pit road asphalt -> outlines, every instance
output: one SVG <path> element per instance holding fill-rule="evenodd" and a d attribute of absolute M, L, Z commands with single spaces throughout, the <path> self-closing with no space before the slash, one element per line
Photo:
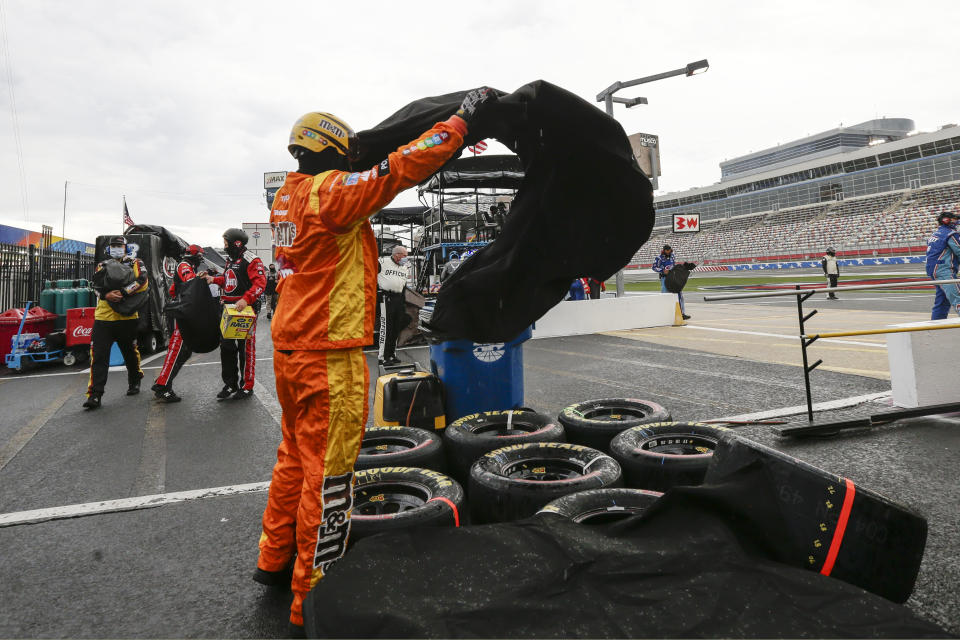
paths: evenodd
<path fill-rule="evenodd" d="M 0 603 L 0 637 L 284 637 L 290 593 L 272 591 L 251 581 L 266 491 L 251 491 L 113 513 L 0 526 Z M 218 403 L 213 396 L 220 388 L 218 352 L 193 357 L 175 382 L 183 403 L 158 405 L 148 390 L 162 360 L 145 363 L 144 391 L 137 397 L 125 397 L 125 371 L 111 371 L 102 409 L 88 413 L 81 408 L 88 375 L 80 371 L 55 366 L 30 375 L 0 377 L 0 518 L 33 510 L 268 481 L 280 438 L 268 322 L 262 313 L 258 333 L 257 383 L 254 398 Z M 754 346 L 729 353 L 729 345 L 700 341 L 714 312 L 708 303 L 695 304 L 690 326 L 634 332 L 630 335 L 597 335 L 533 340 L 525 345 L 525 404 L 552 416 L 573 402 L 604 397 L 635 397 L 659 402 L 679 420 L 711 419 L 803 403 L 803 375 L 794 364 L 781 364 L 778 352 Z M 924 562 L 909 608 L 960 635 L 960 508 L 960 491 L 954 470 L 960 445 L 960 421 L 947 416 L 899 423 L 870 432 L 812 441 L 782 441 L 763 426 L 743 427 L 741 433 L 879 492 L 926 515 L 931 525 Z M 813 376 L 813 395 L 818 402 L 890 390 L 882 377 L 819 369 Z M 427 348 L 401 349 L 401 358 L 429 364 Z M 919 301 L 906 300 L 898 313 L 924 313 Z M 376 375 L 375 356 L 368 356 L 373 379 Z"/>

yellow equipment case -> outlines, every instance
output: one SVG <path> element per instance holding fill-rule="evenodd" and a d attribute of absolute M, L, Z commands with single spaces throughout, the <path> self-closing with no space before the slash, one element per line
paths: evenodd
<path fill-rule="evenodd" d="M 374 406 L 374 426 L 410 426 L 433 430 L 443 430 L 446 425 L 442 385 L 437 377 L 430 373 L 409 369 L 380 376 L 377 381 Z"/>

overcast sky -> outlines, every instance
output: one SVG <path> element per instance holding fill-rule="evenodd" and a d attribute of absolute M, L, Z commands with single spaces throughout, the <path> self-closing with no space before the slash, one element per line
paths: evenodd
<path fill-rule="evenodd" d="M 371 127 L 411 100 L 487 84 L 507 92 L 535 79 L 549 80 L 589 100 L 613 82 L 655 74 L 707 57 L 710 71 L 690 78 L 680 77 L 623 90 L 622 97 L 647 96 L 649 105 L 615 111 L 628 134 L 641 131 L 661 136 L 662 193 L 717 182 L 719 161 L 831 128 L 883 116 L 913 118 L 921 131 L 960 121 L 960 85 L 957 81 L 959 1 L 667 2 L 566 1 L 398 2 L 234 2 L 0 0 L 7 47 L 0 46 L 0 223 L 37 229 L 46 222 L 60 235 L 67 181 L 66 236 L 83 240 L 119 231 L 123 195 L 136 222 L 163 224 L 193 243 L 215 244 L 224 228 L 267 219 L 262 172 L 296 168 L 285 147 L 291 125 L 304 111 L 329 110 L 359 130 Z M 9 83 L 13 84 L 26 187 L 26 212 L 21 184 Z M 416 196 L 408 192 L 396 204 L 413 204 Z"/>

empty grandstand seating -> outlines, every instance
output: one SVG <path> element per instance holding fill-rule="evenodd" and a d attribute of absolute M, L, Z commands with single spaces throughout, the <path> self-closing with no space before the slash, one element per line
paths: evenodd
<path fill-rule="evenodd" d="M 960 210 L 960 181 L 931 187 L 891 192 L 870 196 L 766 212 L 722 220 L 703 222 L 700 233 L 673 234 L 669 228 L 656 228 L 649 241 L 634 255 L 631 265 L 649 265 L 659 253 L 663 244 L 671 244 L 678 259 L 711 264 L 757 260 L 788 259 L 819 256 L 830 245 L 841 255 L 922 252 L 927 238 L 936 225 L 935 218 L 938 212 L 947 208 Z"/>

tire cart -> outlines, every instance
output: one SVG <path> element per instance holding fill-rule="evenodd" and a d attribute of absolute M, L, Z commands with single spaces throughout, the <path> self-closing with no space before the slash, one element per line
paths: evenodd
<path fill-rule="evenodd" d="M 11 352 L 5 356 L 5 364 L 13 372 L 20 373 L 36 364 L 48 362 L 60 361 L 63 357 L 64 349 L 45 350 L 45 340 L 35 333 L 24 333 L 23 328 L 32 302 L 27 302 L 16 334 L 11 340 Z"/>

